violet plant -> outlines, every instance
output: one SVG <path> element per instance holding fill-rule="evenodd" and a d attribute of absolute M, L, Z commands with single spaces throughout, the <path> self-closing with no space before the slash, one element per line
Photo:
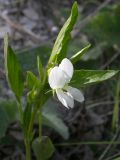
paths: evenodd
<path fill-rule="evenodd" d="M 33 150 L 37 160 L 46 160 L 50 158 L 54 152 L 55 148 L 50 138 L 42 135 L 42 123 L 43 125 L 42 113 L 41 111 L 43 106 L 47 101 L 50 98 L 54 95 L 57 95 L 57 97 L 62 104 L 69 109 L 74 107 L 74 99 L 81 103 L 85 100 L 83 94 L 79 89 L 84 86 L 93 84 L 94 83 L 101 82 L 108 79 L 112 77 L 118 73 L 118 71 L 112 70 L 86 70 L 82 69 L 78 70 L 74 70 L 73 64 L 80 60 L 81 58 L 86 52 L 90 45 L 88 45 L 80 51 L 72 56 L 69 60 L 67 57 L 67 50 L 68 44 L 71 38 L 71 32 L 75 23 L 77 19 L 78 13 L 78 7 L 76 1 L 72 7 L 70 16 L 62 28 L 56 40 L 46 67 L 43 67 L 42 63 L 39 57 L 36 57 L 37 61 L 38 70 L 39 76 L 36 76 L 33 72 L 29 71 L 24 73 L 15 53 L 9 44 L 7 33 L 4 40 L 4 45 L 5 67 L 6 75 L 9 85 L 15 96 L 17 103 L 19 111 L 20 117 L 20 124 L 23 132 L 26 151 L 26 160 L 31 160 L 31 147 Z M 35 137 L 34 127 L 33 126 L 37 116 L 39 127 L 39 137 Z M 23 104 L 22 98 L 24 96 L 25 101 Z"/>

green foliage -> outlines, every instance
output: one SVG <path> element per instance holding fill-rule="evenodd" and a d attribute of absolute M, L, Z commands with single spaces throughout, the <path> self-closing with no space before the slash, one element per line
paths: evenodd
<path fill-rule="evenodd" d="M 52 63 L 52 62 L 56 62 L 56 59 L 58 63 L 59 62 L 65 57 L 66 57 L 66 55 L 68 43 L 70 40 L 71 36 L 71 32 L 75 23 L 77 19 L 78 13 L 77 2 L 74 2 L 71 12 L 71 14 L 67 21 L 65 23 L 58 35 L 57 39 L 56 40 L 53 48 L 52 51 L 49 62 Z"/>
<path fill-rule="evenodd" d="M 29 90 L 28 94 L 27 95 L 27 96 L 29 103 L 32 103 L 34 100 L 38 91 L 39 91 L 42 85 L 41 81 L 35 76 L 37 75 L 34 75 L 31 71 L 27 71 L 26 85 Z"/>
<path fill-rule="evenodd" d="M 49 137 L 45 136 L 44 136 L 40 139 L 38 138 L 33 141 L 32 145 L 35 156 L 36 156 L 37 160 L 47 160 L 51 157 L 55 150 L 54 146 L 53 146 L 52 142 Z"/>
<path fill-rule="evenodd" d="M 48 44 L 44 45 L 41 45 L 41 46 L 30 49 L 27 49 L 16 51 L 18 53 L 17 56 L 22 65 L 24 70 L 26 71 L 30 70 L 32 71 L 36 71 L 37 65 L 36 66 L 37 56 L 40 57 L 41 61 L 43 65 L 44 66 L 45 66 L 47 62 L 50 55 L 51 49 L 50 45 Z"/>
<path fill-rule="evenodd" d="M 18 120 L 19 118 L 18 110 L 17 107 L 17 103 L 15 101 L 11 100 L 6 100 L 8 101 L 4 100 L 1 100 L 0 103 L 0 107 L 4 109 L 7 114 L 7 116 L 10 124 L 11 123 L 14 121 Z"/>
<path fill-rule="evenodd" d="M 100 43 L 88 50 L 87 54 L 84 54 L 81 58 L 81 60 L 85 61 L 86 65 L 87 63 L 87 61 L 94 60 L 95 62 L 93 63 L 97 62 L 98 64 L 97 60 L 102 54 L 104 50 L 105 46 L 106 48 L 106 43 L 104 42 L 102 42 Z M 93 67 L 93 64 L 92 65 Z"/>
<path fill-rule="evenodd" d="M 115 6 L 114 6 L 111 8 L 102 10 L 97 16 L 96 14 L 96 17 L 92 19 L 90 23 L 84 28 L 84 31 L 89 34 L 88 35 L 92 36 L 91 35 L 95 38 L 97 42 L 103 42 L 103 41 L 107 42 L 108 45 L 112 45 L 116 44 L 120 46 L 120 22 L 119 18 L 120 14 L 120 4 Z"/>
<path fill-rule="evenodd" d="M 27 104 L 24 111 L 23 118 L 23 123 L 24 133 L 27 137 L 28 129 L 30 122 L 32 110 L 32 105 L 28 103 Z"/>
<path fill-rule="evenodd" d="M 79 87 L 87 85 L 92 85 L 90 84 L 101 82 L 106 80 L 112 77 L 118 73 L 120 71 L 110 70 L 97 70 L 99 71 L 95 70 L 76 70 L 71 81 L 70 85 L 77 87 Z"/>
<path fill-rule="evenodd" d="M 4 49 L 5 63 L 6 75 L 10 86 L 16 97 L 19 102 L 20 100 L 21 95 L 22 97 L 23 92 L 24 82 L 22 70 L 20 65 L 14 52 L 10 46 L 8 44 L 8 37 L 6 34 L 4 42 Z"/>
<path fill-rule="evenodd" d="M 15 101 L 11 101 L 1 100 L 0 103 L 0 139 L 5 136 L 6 131 L 10 123 L 14 122 L 17 118 L 18 119 L 19 116 L 18 115 L 17 106 L 16 108 L 17 104 L 16 105 Z"/>
<path fill-rule="evenodd" d="M 34 86 L 35 88 L 38 87 L 40 87 L 40 81 L 30 70 L 29 72 L 28 70 L 27 75 L 26 83 L 29 89 L 33 89 Z"/>
<path fill-rule="evenodd" d="M 86 52 L 90 47 L 91 45 L 90 44 L 88 45 L 81 50 L 70 58 L 71 62 L 74 63 L 80 60 L 81 58 Z"/>
<path fill-rule="evenodd" d="M 52 128 L 60 134 L 64 139 L 68 139 L 69 137 L 69 133 L 68 128 L 60 117 L 61 117 L 60 113 L 57 108 L 57 103 L 53 102 L 55 101 L 49 100 L 43 107 L 42 114 L 43 118 L 43 122 L 45 126 L 46 125 Z"/>
<path fill-rule="evenodd" d="M 25 98 L 26 102 L 22 103 L 19 103 L 19 111 L 21 114 L 22 124 L 24 135 L 24 139 L 26 147 L 26 156 L 28 160 L 30 159 L 30 144 L 32 143 L 33 150 L 37 160 L 45 160 L 49 159 L 52 155 L 54 153 L 55 149 L 50 139 L 46 137 L 41 136 L 42 122 L 45 125 L 49 126 L 55 130 L 65 139 L 69 139 L 69 134 L 68 127 L 64 123 L 60 115 L 54 106 L 54 103 L 50 101 L 46 102 L 50 96 L 52 96 L 50 87 L 48 84 L 47 69 L 49 69 L 60 63 L 62 59 L 66 57 L 68 44 L 70 40 L 71 36 L 71 32 L 75 23 L 77 19 L 78 13 L 77 3 L 75 2 L 73 5 L 70 16 L 64 25 L 59 34 L 54 45 L 47 67 L 44 71 L 42 66 L 46 66 L 50 49 L 47 45 L 32 49 L 29 53 L 29 50 L 21 52 L 21 54 L 18 54 L 18 58 L 23 66 L 25 71 L 28 70 L 32 70 L 36 71 L 36 68 L 38 68 L 39 76 L 40 76 L 40 80 L 30 71 L 27 72 L 26 85 L 26 89 L 27 93 Z M 18 60 L 13 50 L 8 44 L 8 38 L 9 37 L 5 36 L 5 63 L 7 78 L 9 82 L 10 86 L 16 97 L 19 102 L 23 92 L 24 86 L 24 82 L 22 70 Z M 120 71 L 110 70 L 75 70 L 72 80 L 70 83 L 71 86 L 80 87 L 104 81 L 116 75 Z M 109 11 L 105 11 L 103 15 L 100 15 L 100 23 L 98 19 L 95 25 L 96 25 L 97 31 L 102 28 L 102 24 L 106 25 L 102 30 L 111 35 L 104 35 L 103 40 L 103 44 L 107 39 L 110 44 L 117 43 L 113 37 L 112 43 L 110 39 L 113 36 L 112 33 L 109 33 L 111 29 L 113 28 L 109 25 L 104 24 L 105 22 L 104 17 L 108 18 L 109 24 L 112 20 L 112 16 L 118 15 L 119 9 L 115 9 L 115 13 L 108 14 Z M 0 106 L 0 124 L 1 122 L 0 131 L 0 138 L 4 136 L 7 128 L 10 123 L 13 122 L 14 118 L 17 119 L 16 114 L 12 112 L 14 108 L 8 109 L 8 107 L 4 108 Z M 40 137 L 34 140 L 32 139 L 34 134 L 33 132 L 33 128 L 35 117 L 39 111 L 39 135 Z M 74 63 L 80 60 L 90 46 L 89 44 L 88 46 L 84 48 L 72 57 L 71 60 Z M 115 27 L 118 20 L 118 16 L 116 16 L 117 21 L 111 23 Z M 7 114 L 8 110 L 9 110 L 11 114 Z M 94 54 L 95 51 L 93 51 L 93 57 L 95 57 Z M 108 33 L 105 31 L 109 29 Z M 35 64 L 37 59 L 37 65 Z M 96 36 L 99 40 L 100 38 Z M 42 115 L 40 111 L 41 111 L 42 109 Z M 40 60 L 39 55 L 41 58 Z M 46 104 L 43 106 L 44 103 Z"/>

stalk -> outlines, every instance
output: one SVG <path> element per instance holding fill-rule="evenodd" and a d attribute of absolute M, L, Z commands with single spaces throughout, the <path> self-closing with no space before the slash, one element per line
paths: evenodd
<path fill-rule="evenodd" d="M 26 160 L 31 160 L 31 147 L 29 139 L 28 141 L 27 139 L 25 143 L 26 151 Z"/>
<path fill-rule="evenodd" d="M 39 139 L 43 138 L 42 137 L 42 113 L 40 109 L 38 116 L 39 126 Z"/>
<path fill-rule="evenodd" d="M 26 160 L 31 160 L 31 135 L 33 128 L 35 117 L 38 111 L 40 112 L 39 117 L 39 136 L 41 139 L 42 135 L 42 115 L 40 107 L 43 106 L 44 102 L 45 104 L 45 99 L 44 101 L 42 94 L 41 96 L 42 89 L 41 89 L 36 97 L 36 98 L 40 97 L 38 102 L 38 100 L 37 100 L 35 105 L 34 103 L 34 109 L 32 113 L 31 119 L 29 125 L 27 134 L 27 138 L 25 135 L 25 140 L 26 154 Z M 46 76 L 45 75 L 43 86 L 44 86 L 46 80 Z"/>

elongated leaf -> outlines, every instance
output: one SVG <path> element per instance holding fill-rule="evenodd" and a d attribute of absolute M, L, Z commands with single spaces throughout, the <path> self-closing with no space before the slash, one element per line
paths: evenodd
<path fill-rule="evenodd" d="M 23 92 L 24 82 L 22 70 L 20 65 L 14 52 L 10 46 L 8 44 L 8 37 L 6 34 L 4 41 L 4 49 L 5 65 L 6 75 L 10 86 L 15 95 L 18 100 L 20 100 L 20 96 L 21 97 Z"/>
<path fill-rule="evenodd" d="M 74 63 L 80 60 L 81 57 L 86 53 L 89 48 L 90 48 L 91 44 L 88 45 L 81 50 L 70 58 L 70 59 L 72 62 L 73 63 Z"/>
<path fill-rule="evenodd" d="M 82 86 L 89 85 L 95 83 L 101 82 L 106 80 L 112 77 L 118 73 L 120 71 L 110 70 L 97 70 L 99 71 L 95 70 L 76 70 L 74 73 L 73 77 L 70 84 L 73 86 L 79 87 Z"/>
<path fill-rule="evenodd" d="M 31 117 L 32 109 L 32 104 L 31 106 L 28 102 L 24 111 L 23 118 L 23 123 L 24 133 L 27 134 L 28 129 Z"/>
<path fill-rule="evenodd" d="M 52 63 L 50 62 L 55 62 L 56 58 L 57 58 L 58 63 L 59 62 L 65 57 L 66 57 L 67 47 L 69 41 L 71 37 L 71 32 L 75 23 L 77 19 L 78 13 L 77 3 L 76 1 L 73 5 L 71 12 L 71 15 L 70 16 L 62 28 L 55 42 L 52 52 L 49 62 Z"/>
<path fill-rule="evenodd" d="M 33 89 L 33 87 L 38 87 L 40 84 L 40 82 L 36 76 L 30 71 L 28 71 L 27 74 L 27 78 L 26 82 L 28 87 L 30 88 L 28 89 Z"/>
<path fill-rule="evenodd" d="M 43 137 L 41 138 L 43 139 L 40 139 L 38 138 L 33 141 L 32 147 L 35 155 L 37 159 L 38 160 L 47 160 L 51 157 L 55 150 L 54 146 L 53 146 L 52 142 L 49 137 L 45 136 Z"/>
<path fill-rule="evenodd" d="M 103 52 L 105 47 L 106 47 L 106 42 L 103 42 L 99 43 L 88 51 L 86 55 L 85 53 L 81 58 L 81 60 L 86 61 L 86 62 L 90 60 L 96 60 L 101 56 Z"/>

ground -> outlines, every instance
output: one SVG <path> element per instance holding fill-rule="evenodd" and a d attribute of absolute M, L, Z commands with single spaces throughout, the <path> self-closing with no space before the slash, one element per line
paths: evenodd
<path fill-rule="evenodd" d="M 112 130 L 112 120 L 113 110 L 115 103 L 115 95 L 117 84 L 117 76 L 108 81 L 88 87 L 82 88 L 85 96 L 85 103 L 83 104 L 75 103 L 74 109 L 68 110 L 64 107 L 55 99 L 53 99 L 57 104 L 57 109 L 60 113 L 60 115 L 66 125 L 68 126 L 70 135 L 68 140 L 61 137 L 58 133 L 47 127 L 44 127 L 44 135 L 48 135 L 52 140 L 56 148 L 55 154 L 51 157 L 51 160 L 111 160 L 120 155 L 119 150 L 119 146 L 114 143 L 119 141 L 119 126 L 117 130 Z M 4 67 L 3 44 L 3 39 L 5 32 L 9 33 L 12 46 L 17 53 L 22 55 L 21 58 L 25 63 L 29 62 L 30 65 L 22 67 L 31 68 L 35 71 L 35 66 L 33 63 L 33 55 L 31 50 L 40 47 L 40 54 L 43 55 L 43 59 L 47 59 L 44 52 L 50 52 L 52 46 L 61 27 L 64 23 L 69 14 L 69 12 L 74 0 L 55 1 L 55 0 L 48 1 L 40 0 L 32 1 L 34 0 L 0 0 L 0 45 L 1 43 L 0 52 L 0 101 L 15 99 L 7 84 Z M 78 19 L 78 23 L 72 33 L 73 40 L 73 45 L 70 46 L 69 51 L 70 55 L 79 48 L 82 48 L 90 42 L 96 49 L 91 51 L 91 57 L 84 57 L 83 61 L 82 61 L 75 66 L 76 68 L 101 69 L 117 68 L 119 63 L 120 55 L 119 44 L 116 43 L 104 48 L 102 43 L 100 42 L 98 46 L 96 45 L 97 41 L 92 35 L 87 34 L 83 29 L 103 8 L 110 7 L 114 5 L 118 5 L 119 1 L 109 0 L 96 0 L 92 1 L 86 0 L 78 0 L 80 14 Z M 0 160 L 25 160 L 25 154 L 23 142 L 23 136 L 18 121 L 15 121 L 10 124 L 0 142 Z M 29 60 L 24 56 L 28 53 L 22 56 L 23 50 L 30 50 Z M 34 127 L 37 135 L 38 130 L 38 126 L 36 123 Z M 92 51 L 96 51 L 95 55 L 93 55 Z M 33 155 L 33 159 L 35 159 L 34 154 Z M 2 123 L 1 116 L 0 121 Z"/>

